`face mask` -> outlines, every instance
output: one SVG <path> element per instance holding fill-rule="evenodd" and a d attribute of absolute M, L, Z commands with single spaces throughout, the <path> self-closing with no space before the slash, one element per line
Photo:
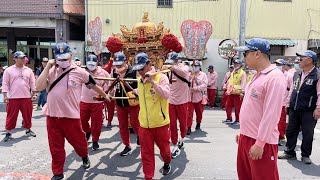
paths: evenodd
<path fill-rule="evenodd" d="M 120 68 L 116 68 L 116 72 L 118 73 L 122 73 L 125 69 L 127 67 L 124 66 Z"/>
<path fill-rule="evenodd" d="M 282 66 L 277 66 L 277 67 L 281 72 L 282 70 Z"/>
<path fill-rule="evenodd" d="M 256 70 L 250 70 L 251 73 L 254 74 L 256 73 Z"/>
<path fill-rule="evenodd" d="M 88 63 L 87 61 L 87 67 L 90 71 L 94 71 L 96 69 L 97 65 L 97 63 L 93 61 L 89 61 Z"/>
<path fill-rule="evenodd" d="M 193 69 L 194 72 L 196 72 L 200 71 L 200 67 L 198 66 L 194 66 Z"/>
<path fill-rule="evenodd" d="M 70 64 L 69 60 L 65 61 L 58 61 L 57 59 L 56 63 L 60 66 L 58 67 L 64 68 L 64 69 L 69 67 L 70 65 Z"/>
<path fill-rule="evenodd" d="M 294 64 L 294 68 L 296 69 L 300 69 L 300 68 L 299 64 Z"/>

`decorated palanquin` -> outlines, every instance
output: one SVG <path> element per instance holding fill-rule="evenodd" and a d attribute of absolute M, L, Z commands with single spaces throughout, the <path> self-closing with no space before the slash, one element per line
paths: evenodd
<path fill-rule="evenodd" d="M 140 52 L 146 52 L 149 56 L 149 57 L 156 68 L 161 67 L 163 63 L 163 57 L 165 57 L 167 53 L 167 49 L 163 47 L 162 42 L 162 38 L 167 34 L 169 34 L 169 29 L 164 28 L 163 22 L 159 22 L 158 26 L 151 22 L 149 22 L 148 14 L 149 13 L 145 12 L 141 22 L 136 23 L 130 31 L 125 25 L 121 25 L 120 29 L 121 33 L 113 34 L 113 36 L 120 39 L 123 43 L 122 50 L 126 55 L 129 63 L 132 65 L 135 63 L 133 59 L 136 54 Z"/>

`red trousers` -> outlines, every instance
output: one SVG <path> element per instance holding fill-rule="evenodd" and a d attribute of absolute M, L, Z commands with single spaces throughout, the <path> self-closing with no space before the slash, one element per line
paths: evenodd
<path fill-rule="evenodd" d="M 114 115 L 115 105 L 115 101 L 113 100 L 109 101 L 107 101 L 105 102 L 107 110 L 108 113 L 106 114 L 107 118 L 106 118 L 108 122 L 112 122 Z"/>
<path fill-rule="evenodd" d="M 226 106 L 227 97 L 228 97 L 226 94 L 226 90 L 224 90 L 221 104 L 221 108 L 225 108 Z"/>
<path fill-rule="evenodd" d="M 238 147 L 237 164 L 237 168 L 238 176 L 239 180 L 279 180 L 278 168 L 277 164 L 278 154 L 278 144 L 267 144 L 264 146 L 264 150 L 263 154 L 262 159 L 258 160 L 253 160 L 250 158 L 249 151 L 251 147 L 255 144 L 256 140 L 246 136 L 242 135 L 240 135 Z"/>
<path fill-rule="evenodd" d="M 123 144 L 127 146 L 130 146 L 130 133 L 128 127 L 128 115 L 130 115 L 130 124 L 134 131 L 138 136 L 139 132 L 139 126 L 140 126 L 138 118 L 139 110 L 139 105 L 135 106 L 131 106 L 123 107 L 116 106 L 117 110 L 117 115 L 119 123 L 120 133 L 122 140 Z"/>
<path fill-rule="evenodd" d="M 24 122 L 24 128 L 29 129 L 32 127 L 32 121 L 31 123 L 33 107 L 31 98 L 20 98 L 18 99 L 9 99 L 9 102 L 7 103 L 6 110 L 7 112 L 5 129 L 9 131 L 15 128 L 16 126 L 19 111 L 21 111 Z"/>
<path fill-rule="evenodd" d="M 144 174 L 146 179 L 152 179 L 154 175 L 155 167 L 155 158 L 154 147 L 154 143 L 157 145 L 160 150 L 160 154 L 162 159 L 165 163 L 169 163 L 171 162 L 170 141 L 170 129 L 169 124 L 165 126 L 156 128 L 144 128 L 140 127 L 139 133 L 141 150 L 141 157 L 143 169 Z"/>
<path fill-rule="evenodd" d="M 201 123 L 202 121 L 202 117 L 204 109 L 204 105 L 200 103 L 203 101 L 199 101 L 201 102 L 195 103 L 189 102 L 188 105 L 188 114 L 187 127 L 190 128 L 191 128 L 193 119 L 193 114 L 195 110 L 196 116 L 196 121 L 197 123 Z"/>
<path fill-rule="evenodd" d="M 64 165 L 66 153 L 64 148 L 65 144 L 65 139 L 72 145 L 76 153 L 82 158 L 87 157 L 88 153 L 88 146 L 84 132 L 83 132 L 80 119 L 59 118 L 47 116 L 47 127 L 49 146 L 52 158 L 52 171 L 54 175 L 63 174 Z"/>
<path fill-rule="evenodd" d="M 280 119 L 278 125 L 278 129 L 280 136 L 279 134 L 279 139 L 284 139 L 285 137 L 287 123 L 286 125 L 286 115 L 285 108 L 287 107 L 283 106 L 282 109 Z"/>
<path fill-rule="evenodd" d="M 236 121 L 240 122 L 239 121 L 239 115 L 241 107 L 242 101 L 240 98 L 240 95 L 228 95 L 226 103 L 226 110 L 227 118 L 228 120 L 232 120 L 232 107 L 235 107 L 235 111 Z"/>
<path fill-rule="evenodd" d="M 208 103 L 210 107 L 214 107 L 214 104 L 216 96 L 216 89 L 207 89 L 207 91 L 209 102 Z"/>
<path fill-rule="evenodd" d="M 103 121 L 103 103 L 90 103 L 80 102 L 80 117 L 82 125 L 83 131 L 86 133 L 92 133 L 92 141 L 94 142 L 98 142 L 101 132 Z M 91 118 L 91 128 L 89 122 L 89 121 Z"/>
<path fill-rule="evenodd" d="M 175 145 L 176 145 L 178 141 L 178 133 L 177 122 L 177 118 L 179 121 L 181 138 L 183 138 L 186 136 L 187 126 L 187 113 L 188 103 L 183 103 L 185 104 L 177 105 L 169 104 L 169 110 L 170 122 L 171 136 L 171 140 L 174 146 Z"/>

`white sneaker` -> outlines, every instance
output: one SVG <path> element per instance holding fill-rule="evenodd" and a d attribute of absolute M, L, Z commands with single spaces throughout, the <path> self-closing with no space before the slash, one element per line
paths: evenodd
<path fill-rule="evenodd" d="M 174 146 L 174 147 L 171 153 L 172 155 L 173 160 L 174 159 L 180 154 L 180 150 L 178 146 Z"/>

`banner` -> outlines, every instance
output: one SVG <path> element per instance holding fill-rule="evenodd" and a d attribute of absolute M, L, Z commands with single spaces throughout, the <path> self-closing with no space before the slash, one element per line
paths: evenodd
<path fill-rule="evenodd" d="M 184 52 L 185 56 L 189 59 L 196 59 L 201 60 L 204 56 L 206 52 L 206 45 L 212 33 L 212 26 L 210 22 L 206 21 L 202 21 L 196 22 L 192 20 L 187 20 L 182 23 L 180 30 L 184 40 L 185 45 L 184 48 Z"/>
<path fill-rule="evenodd" d="M 100 18 L 101 17 L 96 17 L 94 21 L 90 21 L 88 28 L 88 31 L 92 41 L 93 49 L 95 54 L 98 55 L 102 52 L 102 37 L 101 39 L 102 33 L 102 22 Z"/>

